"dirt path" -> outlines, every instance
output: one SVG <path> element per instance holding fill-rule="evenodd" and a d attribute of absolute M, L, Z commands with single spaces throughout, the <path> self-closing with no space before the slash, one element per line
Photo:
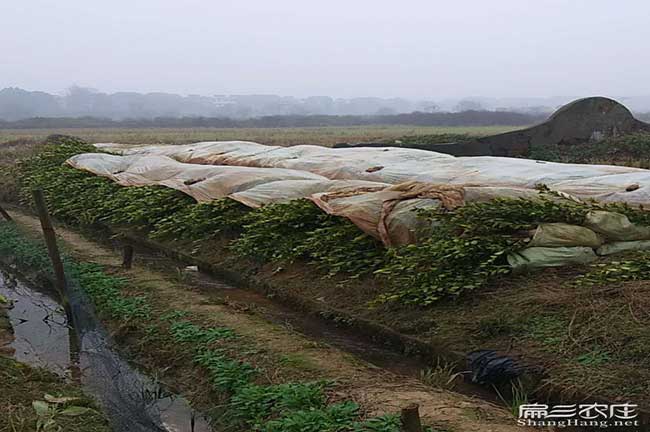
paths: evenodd
<path fill-rule="evenodd" d="M 397 411 L 410 402 L 418 402 L 425 423 L 439 425 L 438 431 L 459 432 L 508 432 L 523 431 L 522 427 L 516 426 L 514 417 L 504 409 L 480 400 L 449 391 L 434 389 L 414 379 L 398 376 L 368 364 L 346 353 L 317 341 L 310 340 L 286 327 L 268 322 L 251 310 L 239 310 L 226 303 L 217 303 L 191 284 L 136 263 L 128 276 L 153 290 L 157 301 L 167 304 L 170 309 L 189 311 L 207 323 L 231 327 L 271 353 L 289 358 L 299 358 L 302 366 L 309 369 L 311 374 L 334 379 L 342 383 L 348 396 L 357 401 L 372 415 Z M 112 267 L 118 266 L 122 261 L 119 253 L 92 241 L 73 231 L 57 226 L 57 233 L 64 242 L 67 250 L 77 258 Z M 38 220 L 31 216 L 12 211 L 11 215 L 20 226 L 34 233 L 41 232 Z"/>

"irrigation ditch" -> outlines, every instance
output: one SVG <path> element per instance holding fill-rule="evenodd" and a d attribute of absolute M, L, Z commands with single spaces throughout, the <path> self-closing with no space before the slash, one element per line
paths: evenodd
<path fill-rule="evenodd" d="M 471 382 L 471 378 L 477 371 L 472 369 L 471 354 L 448 349 L 443 341 L 425 340 L 398 332 L 378 322 L 358 317 L 343 309 L 329 307 L 320 302 L 284 290 L 281 283 L 248 275 L 241 272 L 199 259 L 181 251 L 175 250 L 163 244 L 127 231 L 117 231 L 117 238 L 122 238 L 122 244 L 138 245 L 142 252 L 151 251 L 161 253 L 188 266 L 195 266 L 198 270 L 235 286 L 254 291 L 277 300 L 280 304 L 275 307 L 287 314 L 285 305 L 304 315 L 286 314 L 283 319 L 291 321 L 297 329 L 310 336 L 317 336 L 378 366 L 399 373 L 415 376 L 429 365 L 443 362 L 455 365 L 455 372 L 464 376 L 465 380 L 456 390 L 495 403 L 509 403 L 501 397 L 512 398 L 511 387 L 482 386 Z M 556 384 L 547 384 L 533 392 L 544 375 L 543 369 L 530 365 L 522 365 L 521 372 L 517 379 L 535 400 L 553 404 L 590 402 L 610 405 L 618 403 L 614 399 L 586 393 L 574 393 L 571 399 L 566 399 L 566 388 Z M 650 408 L 642 408 L 638 411 L 643 425 L 650 425 Z M 262 297 L 245 295 L 249 301 L 267 303 Z M 232 295 L 237 296 L 233 288 L 229 288 Z M 519 358 L 520 363 L 526 361 Z"/>
<path fill-rule="evenodd" d="M 290 323 L 297 330 L 311 337 L 316 337 L 353 354 L 377 366 L 396 373 L 417 378 L 420 372 L 430 365 L 442 362 L 455 365 L 454 372 L 465 378 L 455 390 L 473 397 L 478 397 L 493 403 L 508 404 L 516 395 L 510 393 L 513 387 L 475 384 L 471 382 L 471 376 L 477 372 L 472 370 L 471 357 L 466 353 L 448 349 L 444 341 L 426 340 L 401 333 L 378 322 L 359 317 L 343 309 L 329 307 L 321 302 L 284 290 L 281 282 L 259 277 L 198 258 L 132 231 L 118 230 L 112 232 L 115 246 L 135 245 L 142 256 L 153 253 L 161 254 L 186 266 L 190 266 L 229 285 L 220 284 L 235 300 L 240 296 L 248 302 L 269 305 L 268 297 L 274 299 L 272 306 L 276 311 L 267 317 L 275 321 Z M 614 399 L 586 393 L 574 393 L 571 399 L 567 399 L 565 386 L 554 384 L 547 384 L 541 388 L 537 387 L 544 374 L 543 369 L 530 365 L 522 365 L 521 372 L 517 379 L 535 400 L 551 404 L 581 403 L 586 402 L 612 405 L 618 403 Z M 643 425 L 650 425 L 650 409 L 639 408 L 639 418 Z M 262 295 L 251 295 L 245 290 L 257 292 Z M 589 430 L 580 427 L 573 430 Z"/>
<path fill-rule="evenodd" d="M 184 268 L 190 268 L 183 281 L 198 287 L 203 292 L 225 299 L 236 307 L 252 308 L 267 321 L 285 326 L 314 340 L 320 341 L 352 354 L 376 367 L 404 377 L 416 378 L 429 365 L 443 361 L 456 365 L 455 372 L 468 375 L 467 355 L 459 352 L 445 349 L 443 345 L 402 334 L 377 322 L 357 317 L 344 310 L 328 307 L 317 301 L 285 292 L 280 284 L 250 276 L 236 270 L 207 262 L 128 230 L 117 229 L 112 231 L 106 227 L 102 232 L 82 230 L 85 235 L 113 250 L 117 257 L 126 246 L 135 248 L 136 261 L 172 276 Z M 101 345 L 112 354 L 103 358 L 110 358 L 109 363 L 121 363 L 131 388 L 140 388 L 138 403 L 131 399 L 130 403 L 152 407 L 155 419 L 163 418 L 172 425 L 192 421 L 198 431 L 207 430 L 207 423 L 188 406 L 183 398 L 177 398 L 158 383 L 135 371 L 113 350 L 108 347 L 105 332 L 99 343 L 95 340 L 89 347 Z M 456 382 L 455 391 L 496 404 L 504 404 L 503 395 L 511 397 L 504 388 L 496 392 L 494 388 L 476 385 L 466 381 Z M 536 400 L 567 403 L 563 389 L 548 387 L 535 395 Z M 590 395 L 580 395 L 573 402 L 587 401 L 605 403 L 615 403 L 615 401 Z M 35 218 L 12 206 L 11 214 L 21 223 Z M 540 379 L 531 368 L 532 373 L 519 378 L 533 385 Z M 645 409 L 640 412 L 645 423 L 650 417 Z M 47 280 L 40 273 L 36 278 L 42 286 Z M 114 394 L 124 394 L 123 390 L 112 386 Z M 122 407 L 119 411 L 130 419 L 130 413 Z M 28 288 L 28 297 L 39 292 Z M 116 408 L 125 402 L 121 399 L 112 406 Z M 5 266 L 10 265 L 16 272 L 16 265 L 5 261 Z M 90 387 L 92 393 L 101 398 L 107 395 L 100 395 Z M 93 310 L 86 303 L 82 310 Z M 141 429 L 146 430 L 176 430 L 172 429 Z M 71 358 L 81 358 L 78 353 Z M 106 392 L 106 387 L 102 385 L 102 392 Z M 75 304 L 80 305 L 80 301 L 75 299 Z"/>
<path fill-rule="evenodd" d="M 305 334 L 309 340 L 318 341 L 319 344 L 324 343 L 335 347 L 359 357 L 363 363 L 368 362 L 373 365 L 370 371 L 376 371 L 382 378 L 372 378 L 373 384 L 367 383 L 372 388 L 368 388 L 361 385 L 355 391 L 355 399 L 361 398 L 376 399 L 378 395 L 370 395 L 380 389 L 381 397 L 384 411 L 388 405 L 398 409 L 407 405 L 414 400 L 418 400 L 422 405 L 423 420 L 430 422 L 433 420 L 433 431 L 480 431 L 497 430 L 501 431 L 516 430 L 513 419 L 508 422 L 508 415 L 502 412 L 493 405 L 487 404 L 476 399 L 468 399 L 450 394 L 442 397 L 438 390 L 429 395 L 424 395 L 422 385 L 417 383 L 412 376 L 417 374 L 421 367 L 426 366 L 422 359 L 415 359 L 402 356 L 384 346 L 377 346 L 375 341 L 371 341 L 348 329 L 326 324 L 320 315 L 298 313 L 295 309 L 286 308 L 260 294 L 247 290 L 243 290 L 223 282 L 223 278 L 213 278 L 190 270 L 187 277 L 183 276 L 183 285 L 192 285 L 203 292 L 227 299 L 226 303 L 238 310 L 245 304 L 247 308 L 253 308 L 258 316 L 278 327 L 288 328 L 291 334 Z M 123 323 L 116 328 L 114 320 L 109 320 L 108 325 L 109 333 L 116 338 L 119 350 L 115 351 L 107 345 L 102 345 L 101 350 L 111 353 L 108 355 L 97 356 L 95 347 L 99 344 L 108 344 L 111 337 L 107 338 L 106 333 L 99 332 L 100 337 L 97 336 L 97 328 L 82 326 L 81 334 L 87 335 L 89 331 L 92 335 L 92 343 L 82 344 L 80 354 L 72 357 L 83 359 L 90 351 L 94 354 L 90 357 L 101 357 L 90 366 L 86 360 L 83 370 L 89 367 L 92 370 L 97 367 L 97 363 L 103 364 L 107 362 L 115 373 L 114 365 L 119 362 L 121 370 L 118 374 L 127 378 L 127 389 L 138 388 L 142 391 L 135 392 L 126 392 L 112 384 L 108 386 L 103 383 L 99 386 L 101 392 L 116 395 L 132 395 L 125 401 L 121 398 L 114 402 L 104 394 L 97 394 L 97 389 L 93 390 L 92 386 L 88 387 L 89 392 L 97 396 L 100 401 L 105 401 L 100 405 L 105 406 L 107 400 L 109 409 L 105 411 L 113 419 L 113 411 L 110 407 L 116 408 L 126 402 L 141 406 L 150 406 L 153 410 L 155 420 L 161 413 L 165 424 L 173 424 L 174 419 L 186 424 L 194 417 L 195 430 L 200 431 L 209 429 L 201 429 L 200 415 L 193 415 L 193 410 L 183 403 L 172 404 L 174 409 L 167 408 L 171 401 L 184 401 L 184 399 L 174 397 L 173 393 L 179 389 L 188 390 L 182 383 L 174 383 L 171 389 L 162 382 L 167 382 L 164 377 L 160 383 L 156 380 L 148 380 L 145 374 L 155 373 L 150 364 L 141 368 L 145 373 L 138 372 L 130 365 L 134 359 L 139 366 L 142 360 L 134 350 L 133 344 L 139 345 L 137 334 L 130 335 L 129 325 Z M 171 261 L 167 257 L 161 259 L 162 249 L 153 249 L 154 245 L 144 243 L 140 243 L 136 248 L 136 265 L 142 265 L 155 268 L 162 273 L 167 272 L 169 278 L 174 278 L 175 270 L 169 270 L 179 265 L 182 261 Z M 18 211 L 14 208 L 10 210 L 19 227 L 27 232 L 38 233 L 37 220 L 32 216 Z M 4 266 L 10 268 L 13 273 L 28 272 L 29 268 L 14 257 L 3 254 Z M 52 279 L 43 272 L 36 272 L 32 271 L 29 278 L 40 286 L 52 286 Z M 69 240 L 73 233 L 66 228 L 57 228 L 57 231 L 65 230 L 63 243 L 68 245 L 67 248 L 69 252 L 80 257 L 79 250 L 73 250 L 75 245 L 70 245 Z M 87 304 L 81 308 L 81 301 L 77 298 L 73 298 L 71 302 L 72 306 L 78 305 L 80 309 L 93 311 L 93 307 Z M 119 418 L 129 418 L 130 414 L 128 409 L 121 407 L 116 424 L 119 426 Z M 382 384 L 386 373 L 394 373 L 396 377 L 388 381 L 396 381 L 391 384 Z M 27 297 L 33 296 L 35 291 L 23 283 L 19 284 L 22 290 L 28 292 Z M 114 247 L 117 237 L 113 236 L 106 237 L 105 233 L 101 236 L 104 242 L 111 242 Z M 112 373 L 107 373 L 106 367 L 102 366 L 99 369 L 99 376 L 117 376 Z M 357 373 L 361 378 L 369 372 L 361 372 L 362 368 L 354 372 L 355 377 L 350 384 L 355 385 Z M 357 429 L 361 431 L 393 431 L 388 426 L 384 429 Z M 140 430 L 192 430 L 188 428 L 178 427 L 175 429 L 145 429 Z M 81 320 L 86 323 L 93 320 L 88 316 L 82 313 Z M 114 259 L 120 261 L 119 249 L 112 253 Z M 199 407 L 209 407 L 204 401 L 198 403 Z M 124 233 L 120 233 L 119 239 L 129 239 Z M 124 363 L 122 358 L 129 358 L 131 362 Z M 188 263 L 184 260 L 180 268 L 185 267 Z M 92 382 L 95 378 L 83 378 Z M 241 430 L 239 429 L 225 428 L 224 430 Z M 99 240 L 95 232 L 94 241 Z M 61 344 L 61 349 L 65 350 L 65 344 Z M 149 347 L 141 346 L 140 349 L 145 350 Z M 507 424 L 513 420 L 513 427 Z M 235 314 L 242 314 L 241 309 Z M 115 430 L 136 430 L 134 429 L 120 429 Z M 98 373 L 90 373 L 91 377 Z M 250 310 L 243 313 L 250 314 Z M 14 291 L 13 296 L 18 296 Z M 101 321 L 105 321 L 105 315 Z M 452 409 L 452 405 L 458 405 Z M 135 240 L 129 243 L 134 244 Z M 366 378 L 359 381 L 366 381 Z M 376 405 L 376 402 L 369 405 Z M 194 399 L 190 395 L 190 400 Z M 160 423 L 155 427 L 160 427 Z M 126 353 L 120 353 L 126 350 Z M 219 428 L 214 430 L 223 430 Z"/>
<path fill-rule="evenodd" d="M 7 312 L 14 331 L 14 339 L 10 346 L 14 351 L 16 360 L 34 367 L 42 368 L 80 384 L 82 389 L 99 402 L 114 431 L 162 431 L 193 430 L 197 432 L 207 432 L 211 430 L 204 416 L 192 409 L 186 400 L 171 393 L 153 378 L 134 368 L 115 349 L 109 335 L 92 312 L 92 308 L 83 294 L 76 290 L 69 295 L 70 313 L 66 313 L 57 294 L 39 284 L 31 283 L 24 279 L 10 276 L 17 271 L 4 262 L 5 271 L 0 278 L 0 293 L 14 306 Z"/>

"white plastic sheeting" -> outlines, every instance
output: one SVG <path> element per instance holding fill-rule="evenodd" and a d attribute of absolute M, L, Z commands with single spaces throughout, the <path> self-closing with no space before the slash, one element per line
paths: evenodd
<path fill-rule="evenodd" d="M 292 180 L 327 182 L 326 178 L 309 172 L 270 168 L 257 168 L 230 166 L 197 165 L 178 162 L 168 157 L 153 155 L 117 156 L 100 153 L 90 153 L 73 156 L 67 162 L 70 166 L 109 178 L 122 186 L 134 186 L 157 185 L 169 187 L 188 194 L 201 203 L 225 197 L 235 193 L 249 190 L 257 186 L 283 181 Z"/>
<path fill-rule="evenodd" d="M 455 157 L 440 153 L 415 149 L 388 147 L 344 148 L 330 148 L 308 145 L 290 147 L 268 146 L 250 142 L 231 141 L 227 142 L 205 142 L 183 145 L 159 145 L 143 146 L 112 144 L 95 144 L 102 150 L 125 155 L 142 154 L 167 156 L 182 162 L 197 164 L 229 165 L 292 169 L 311 172 L 332 179 L 354 179 L 396 184 L 413 180 L 427 183 L 525 188 L 533 188 L 539 184 L 544 184 L 552 189 L 570 194 L 583 199 L 593 198 L 607 202 L 617 201 L 650 205 L 650 171 L 637 168 L 603 165 L 564 164 L 515 158 L 495 157 Z"/>
<path fill-rule="evenodd" d="M 208 165 L 230 165 L 256 167 L 293 169 L 315 173 L 331 179 L 350 180 L 364 180 L 395 184 L 412 179 L 414 173 L 423 172 L 432 167 L 434 163 L 446 160 L 453 162 L 455 158 L 449 155 L 422 150 L 386 147 L 387 148 L 335 149 L 311 145 L 302 145 L 290 147 L 268 146 L 250 142 L 237 141 L 227 142 L 206 142 L 184 145 L 165 145 L 139 146 L 112 144 L 95 144 L 99 149 L 113 153 L 125 155 L 135 155 L 140 154 L 168 156 L 180 162 Z"/>
<path fill-rule="evenodd" d="M 390 186 L 389 184 L 359 180 L 326 180 L 286 180 L 260 184 L 246 190 L 230 194 L 229 197 L 244 204 L 249 207 L 258 208 L 271 203 L 285 203 L 295 199 L 306 198 L 318 193 L 332 193 L 343 194 L 362 190 L 367 191 L 378 191 Z"/>
<path fill-rule="evenodd" d="M 516 197 L 537 195 L 537 191 L 526 189 L 490 187 L 464 187 L 416 182 L 406 182 L 395 185 L 364 180 L 333 180 L 308 171 L 280 168 L 262 168 L 245 166 L 207 165 L 180 162 L 165 155 L 137 153 L 121 156 L 102 153 L 79 154 L 66 161 L 70 166 L 108 178 L 124 186 L 160 185 L 172 188 L 188 194 L 201 203 L 227 197 L 254 208 L 273 203 L 286 202 L 301 198 L 309 198 L 327 213 L 348 218 L 363 231 L 389 245 L 397 245 L 415 242 L 427 223 L 417 216 L 413 210 L 441 205 L 452 209 L 468 201 L 487 201 L 498 196 Z"/>
<path fill-rule="evenodd" d="M 536 186 L 543 183 L 553 190 L 583 199 L 592 199 L 650 205 L 650 171 L 619 166 L 562 164 L 500 157 L 457 157 L 423 150 L 400 148 L 353 148 L 335 149 L 306 145 L 291 147 L 267 146 L 250 142 L 233 141 L 174 145 L 139 146 L 112 144 L 95 144 L 99 149 L 121 155 L 98 153 L 77 155 L 68 161 L 71 166 L 108 178 L 124 186 L 161 185 L 179 190 L 202 202 L 228 197 L 254 208 L 306 197 L 327 213 L 348 218 L 362 230 L 389 246 L 416 242 L 420 235 L 433 227 L 415 214 L 417 209 L 443 207 L 451 209 L 469 202 L 484 202 L 498 197 L 529 198 L 539 196 Z M 633 225 L 624 215 L 602 211 L 589 212 L 584 227 L 561 224 L 541 224 L 533 235 L 529 247 L 509 257 L 512 266 L 521 269 L 591 262 L 595 258 L 594 248 L 608 254 L 619 249 L 602 243 L 650 240 L 650 228 Z M 621 244 L 620 249 L 646 248 L 645 242 L 640 246 Z"/>

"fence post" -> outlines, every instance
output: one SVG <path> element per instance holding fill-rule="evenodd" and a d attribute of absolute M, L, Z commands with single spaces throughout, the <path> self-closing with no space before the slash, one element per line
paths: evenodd
<path fill-rule="evenodd" d="M 49 256 L 53 266 L 55 277 L 55 281 L 56 287 L 59 291 L 65 302 L 67 301 L 66 288 L 66 279 L 63 265 L 58 248 L 55 233 L 48 210 L 44 195 L 42 189 L 34 189 L 32 192 L 36 209 L 40 220 Z"/>
<path fill-rule="evenodd" d="M 401 411 L 401 416 L 402 432 L 422 432 L 422 427 L 420 418 L 419 413 L 419 405 L 416 403 L 412 403 L 405 407 Z"/>
<path fill-rule="evenodd" d="M 132 267 L 133 258 L 134 254 L 134 248 L 133 246 L 129 244 L 125 244 L 123 250 L 123 262 L 122 264 L 123 268 L 127 269 L 131 269 Z"/>
<path fill-rule="evenodd" d="M 7 211 L 1 206 L 0 207 L 0 214 L 5 220 L 10 222 L 13 221 L 13 220 Z"/>

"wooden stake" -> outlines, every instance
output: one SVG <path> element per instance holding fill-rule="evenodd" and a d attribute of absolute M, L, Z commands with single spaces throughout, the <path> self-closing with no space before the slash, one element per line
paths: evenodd
<path fill-rule="evenodd" d="M 122 266 L 126 269 L 131 269 L 132 267 L 133 258 L 134 254 L 134 250 L 133 246 L 129 244 L 125 244 L 124 246 L 123 253 L 123 261 Z"/>
<path fill-rule="evenodd" d="M 56 287 L 64 300 L 64 304 L 67 303 L 66 286 L 66 281 L 64 269 L 57 245 L 55 232 L 51 220 L 43 192 L 41 189 L 34 189 L 32 193 L 42 228 L 49 256 L 53 266 L 55 277 L 55 281 Z"/>
<path fill-rule="evenodd" d="M 401 416 L 402 432 L 422 432 L 422 427 L 420 418 L 419 413 L 419 405 L 416 403 L 412 403 L 405 407 L 401 411 Z"/>
<path fill-rule="evenodd" d="M 0 215 L 2 215 L 3 216 L 5 220 L 10 222 L 13 221 L 13 220 L 9 214 L 5 209 L 0 206 Z"/>

